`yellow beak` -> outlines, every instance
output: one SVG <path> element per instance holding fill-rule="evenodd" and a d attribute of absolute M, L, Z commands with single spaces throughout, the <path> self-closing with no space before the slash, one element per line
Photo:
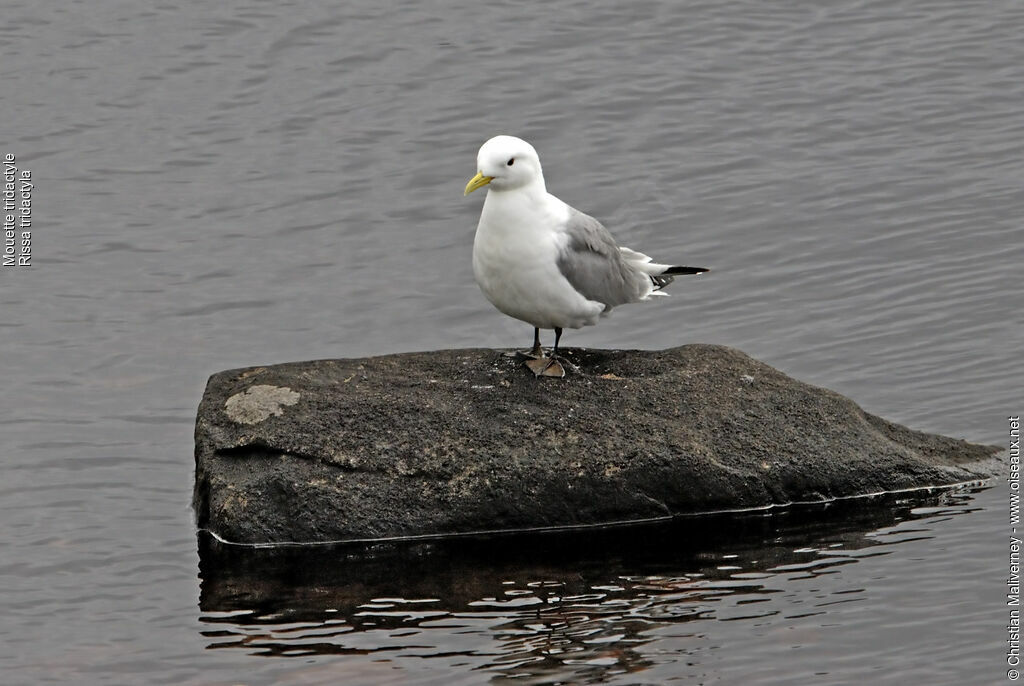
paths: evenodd
<path fill-rule="evenodd" d="M 479 171 L 467 184 L 465 188 L 464 197 L 477 189 L 487 185 L 495 178 L 490 176 L 485 176 Z"/>

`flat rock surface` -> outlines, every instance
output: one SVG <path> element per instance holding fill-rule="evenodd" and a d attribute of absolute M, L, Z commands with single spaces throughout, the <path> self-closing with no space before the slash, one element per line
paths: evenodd
<path fill-rule="evenodd" d="M 690 345 L 659 351 L 565 350 L 566 358 L 575 366 L 564 379 L 536 378 L 516 359 L 491 349 L 449 350 L 346 360 L 324 360 L 224 371 L 211 377 L 197 414 L 195 503 L 198 525 L 224 540 L 243 543 L 320 542 L 589 525 L 809 501 L 979 480 L 999 470 L 998 448 L 913 431 L 864 412 L 854 402 L 832 391 L 804 384 L 736 350 L 720 346 Z"/>

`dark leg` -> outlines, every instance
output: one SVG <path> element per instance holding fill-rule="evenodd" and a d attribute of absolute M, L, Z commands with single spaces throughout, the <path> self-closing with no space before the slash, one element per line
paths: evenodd
<path fill-rule="evenodd" d="M 529 360 L 534 360 L 541 359 L 545 357 L 540 338 L 540 329 L 535 327 L 534 332 L 534 340 L 532 349 L 528 351 L 518 351 L 514 354 L 519 358 Z"/>
<path fill-rule="evenodd" d="M 524 364 L 537 376 L 565 377 L 565 370 L 556 358 L 558 351 L 558 346 L 562 332 L 562 328 L 555 328 L 555 345 L 552 351 L 551 357 L 545 357 L 541 354 L 537 359 L 529 360 Z M 535 330 L 535 344 L 539 347 L 539 331 Z"/>
<path fill-rule="evenodd" d="M 561 328 L 555 328 L 555 343 L 551 355 L 551 361 L 547 368 L 543 372 L 544 376 L 564 377 L 565 373 L 564 369 L 558 359 L 558 348 L 563 329 Z"/>

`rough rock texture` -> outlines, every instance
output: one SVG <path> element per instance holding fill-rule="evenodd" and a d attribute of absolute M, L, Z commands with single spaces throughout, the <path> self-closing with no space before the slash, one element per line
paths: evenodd
<path fill-rule="evenodd" d="M 210 379 L 197 415 L 195 505 L 199 526 L 228 541 L 250 543 L 334 541 L 596 524 L 824 499 L 977 480 L 995 473 L 999 448 L 913 431 L 869 414 L 840 394 L 799 382 L 738 351 L 720 346 L 692 345 L 660 351 L 566 350 L 566 357 L 579 368 L 563 379 L 537 378 L 501 351 L 476 349 L 403 354 L 364 359 L 311 361 L 220 372 Z"/>

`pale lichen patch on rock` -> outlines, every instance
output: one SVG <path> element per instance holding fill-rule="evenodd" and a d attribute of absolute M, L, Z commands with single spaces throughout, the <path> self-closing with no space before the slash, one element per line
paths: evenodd
<path fill-rule="evenodd" d="M 252 425 L 260 423 L 272 415 L 280 417 L 283 413 L 283 406 L 292 406 L 298 402 L 300 395 L 289 388 L 270 385 L 255 385 L 242 392 L 231 396 L 225 403 L 225 410 L 228 417 L 236 423 Z"/>

